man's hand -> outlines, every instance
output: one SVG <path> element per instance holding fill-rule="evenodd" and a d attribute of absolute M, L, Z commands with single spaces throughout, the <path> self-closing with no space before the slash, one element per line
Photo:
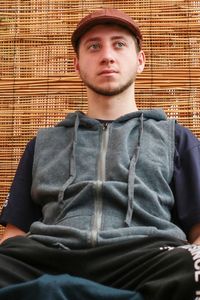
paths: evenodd
<path fill-rule="evenodd" d="M 200 224 L 197 224 L 193 226 L 190 231 L 188 235 L 188 240 L 191 244 L 195 244 L 200 245 Z"/>
<path fill-rule="evenodd" d="M 22 236 L 26 235 L 26 233 L 17 227 L 11 224 L 7 224 L 6 228 L 5 229 L 4 233 L 0 241 L 0 244 L 5 240 L 11 237 L 18 236 Z"/>

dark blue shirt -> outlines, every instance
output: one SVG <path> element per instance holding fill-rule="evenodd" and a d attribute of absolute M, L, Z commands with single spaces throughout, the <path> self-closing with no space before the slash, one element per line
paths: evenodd
<path fill-rule="evenodd" d="M 174 159 L 174 170 L 172 182 L 169 184 L 172 190 L 175 198 L 175 205 L 174 210 L 172 213 L 172 220 L 180 226 L 185 231 L 186 235 L 193 225 L 200 223 L 200 141 L 186 128 L 176 123 L 175 131 L 176 147 Z M 32 175 L 32 171 L 35 143 L 35 138 L 28 143 L 19 163 L 8 197 L 4 204 L 0 218 L 0 224 L 5 225 L 9 223 L 16 226 L 26 232 L 28 231 L 30 226 L 33 222 L 42 218 L 42 214 L 41 207 L 35 204 L 32 200 L 31 195 Z"/>

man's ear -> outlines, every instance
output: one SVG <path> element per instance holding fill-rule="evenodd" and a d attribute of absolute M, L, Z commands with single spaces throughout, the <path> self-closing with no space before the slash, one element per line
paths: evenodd
<path fill-rule="evenodd" d="M 145 65 L 146 57 L 145 59 L 145 54 L 143 50 L 141 50 L 138 54 L 138 64 L 137 73 L 139 74 L 143 72 Z"/>
<path fill-rule="evenodd" d="M 75 56 L 74 59 L 74 67 L 75 71 L 79 76 L 79 69 L 80 71 L 79 64 L 79 60 L 77 56 Z"/>

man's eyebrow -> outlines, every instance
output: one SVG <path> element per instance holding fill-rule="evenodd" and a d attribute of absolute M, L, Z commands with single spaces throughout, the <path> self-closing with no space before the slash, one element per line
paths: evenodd
<path fill-rule="evenodd" d="M 119 39 L 125 39 L 126 41 L 126 36 L 122 35 L 116 35 L 118 36 L 114 36 L 110 39 L 112 40 Z"/>
<path fill-rule="evenodd" d="M 84 43 L 84 45 L 91 42 L 101 41 L 101 38 L 97 37 L 94 37 L 86 39 L 86 41 L 84 41 L 83 45 Z"/>

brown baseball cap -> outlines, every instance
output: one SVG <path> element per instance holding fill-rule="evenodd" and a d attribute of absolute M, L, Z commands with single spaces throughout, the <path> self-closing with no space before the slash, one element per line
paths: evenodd
<path fill-rule="evenodd" d="M 132 33 L 135 37 L 138 43 L 139 49 L 141 49 L 142 45 L 142 34 L 136 22 L 129 16 L 123 12 L 119 10 L 110 8 L 105 8 L 107 9 L 101 9 L 93 12 L 86 16 L 78 23 L 77 27 L 73 33 L 71 39 L 72 45 L 75 51 L 76 52 L 77 52 L 77 48 L 80 38 L 90 29 L 94 26 L 97 25 L 107 23 L 112 23 L 124 27 Z"/>

